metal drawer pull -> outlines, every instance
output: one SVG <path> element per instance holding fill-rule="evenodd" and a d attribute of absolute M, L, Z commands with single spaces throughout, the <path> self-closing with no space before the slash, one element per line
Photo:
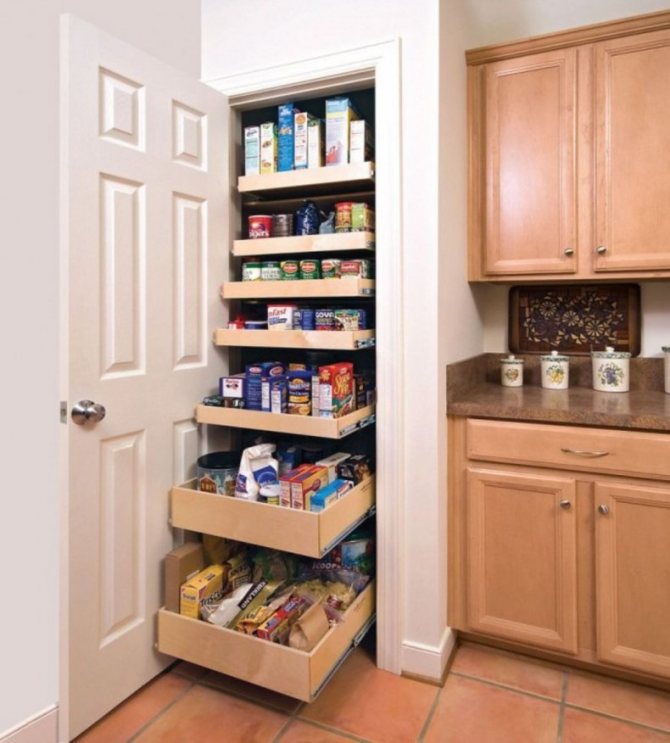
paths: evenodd
<path fill-rule="evenodd" d="M 609 513 L 609 507 L 606 505 L 602 504 L 598 506 L 598 510 L 601 514 L 606 515 Z"/>
<path fill-rule="evenodd" d="M 569 500 L 565 499 L 566 500 L 561 500 L 559 503 L 560 507 L 566 510 L 571 508 L 571 503 Z"/>
<path fill-rule="evenodd" d="M 562 447 L 561 450 L 564 453 L 568 454 L 572 454 L 583 457 L 590 458 L 596 458 L 603 457 L 609 455 L 609 451 L 599 451 L 577 450 L 569 448 Z"/>

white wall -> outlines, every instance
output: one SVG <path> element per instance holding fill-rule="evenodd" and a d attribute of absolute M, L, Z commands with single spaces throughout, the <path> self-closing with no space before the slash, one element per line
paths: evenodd
<path fill-rule="evenodd" d="M 58 492 L 57 488 L 58 392 L 58 236 L 59 79 L 58 54 L 60 12 L 71 12 L 199 77 L 200 59 L 200 9 L 197 0 L 1 0 L 0 5 L 0 86 L 3 96 L 1 132 L 3 172 L 0 187 L 2 238 L 2 269 L 0 273 L 0 323 L 5 362 L 3 377 L 3 491 L 0 500 L 0 522 L 3 526 L 0 542 L 0 584 L 4 588 L 0 624 L 0 734 L 58 701 Z"/>
<path fill-rule="evenodd" d="M 549 0 L 458 0 L 464 2 L 466 17 L 465 45 L 469 48 L 510 41 L 522 38 L 620 18 L 670 9 L 669 0 L 564 0 L 557 2 Z M 670 281 L 650 283 L 640 282 L 642 310 L 642 356 L 661 356 L 661 346 L 670 343 Z M 478 304 L 485 326 L 484 350 L 488 352 L 503 352 L 507 350 L 507 329 L 508 287 L 488 286 L 477 290 Z"/>
<path fill-rule="evenodd" d="M 453 281 L 455 291 L 443 308 L 457 311 L 464 331 L 461 337 L 466 337 L 468 351 L 477 352 L 481 349 L 476 319 L 474 337 L 467 332 L 468 314 L 475 314 L 464 280 L 465 272 L 454 266 L 464 260 L 464 223 L 453 224 L 453 238 L 443 245 L 449 256 L 439 254 L 438 237 L 446 227 L 438 224 L 439 62 L 438 0 L 394 0 L 382 3 L 374 0 L 342 0 L 334 5 L 324 0 L 302 4 L 299 16 L 283 6 L 255 0 L 203 0 L 203 80 L 275 66 L 395 38 L 402 40 L 402 153 L 403 205 L 405 354 L 403 372 L 406 383 L 405 403 L 405 440 L 398 445 L 398 455 L 405 458 L 407 478 L 402 487 L 406 498 L 405 577 L 408 598 L 404 620 L 403 668 L 418 671 L 414 664 L 416 644 L 438 648 L 446 626 L 446 599 L 443 581 L 446 547 L 444 509 L 446 484 L 444 474 L 444 380 L 445 348 L 450 331 L 439 320 L 439 306 Z M 461 169 L 465 162 L 455 143 L 448 151 Z M 460 74 L 461 60 L 451 61 L 451 83 Z M 442 282 L 447 265 L 453 258 L 455 278 Z M 450 193 L 462 207 L 465 201 L 459 184 Z M 256 43 L 253 29 L 262 27 L 273 31 L 262 35 L 262 43 Z M 452 119 L 464 122 L 464 109 L 452 111 Z M 465 130 L 455 123 L 456 137 L 462 140 Z"/>

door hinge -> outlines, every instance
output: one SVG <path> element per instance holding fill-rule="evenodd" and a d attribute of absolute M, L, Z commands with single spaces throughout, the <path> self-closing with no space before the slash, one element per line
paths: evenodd
<path fill-rule="evenodd" d="M 66 424 L 67 424 L 68 413 L 67 408 L 67 401 L 60 401 L 60 422 Z"/>

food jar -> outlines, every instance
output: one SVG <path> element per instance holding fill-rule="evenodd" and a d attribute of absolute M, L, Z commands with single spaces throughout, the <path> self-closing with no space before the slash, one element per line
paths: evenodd
<path fill-rule="evenodd" d="M 517 359 L 512 353 L 508 357 L 501 359 L 501 385 L 508 387 L 519 387 L 523 386 L 523 369 L 524 359 Z"/>
<path fill-rule="evenodd" d="M 242 281 L 254 281 L 261 280 L 261 261 L 249 261 L 242 264 Z"/>
<path fill-rule="evenodd" d="M 335 233 L 350 232 L 352 228 L 352 212 L 353 202 L 339 202 L 335 204 Z"/>
<path fill-rule="evenodd" d="M 628 392 L 630 382 L 629 367 L 631 354 L 627 352 L 616 352 L 612 346 L 607 346 L 604 351 L 592 351 L 592 381 L 594 390 L 606 392 Z"/>
<path fill-rule="evenodd" d="M 273 237 L 282 237 L 291 236 L 293 233 L 293 214 L 277 214 L 273 216 Z"/>
<path fill-rule="evenodd" d="M 666 394 L 670 394 L 670 346 L 663 346 L 662 349 L 664 353 L 664 388 Z"/>
<path fill-rule="evenodd" d="M 236 479 L 238 472 L 241 455 L 239 451 L 221 451 L 200 456 L 197 461 L 197 470 L 198 490 L 223 495 L 234 496 Z"/>
<path fill-rule="evenodd" d="M 567 389 L 569 385 L 569 356 L 560 355 L 557 350 L 553 350 L 550 354 L 541 356 L 541 384 L 543 388 L 550 389 Z"/>
<path fill-rule="evenodd" d="M 248 217 L 248 230 L 249 238 L 255 239 L 258 238 L 267 238 L 272 236 L 272 222 L 273 224 L 272 216 L 268 215 L 253 215 Z"/>
<path fill-rule="evenodd" d="M 261 280 L 281 280 L 282 276 L 281 274 L 280 261 L 265 261 L 261 263 Z"/>

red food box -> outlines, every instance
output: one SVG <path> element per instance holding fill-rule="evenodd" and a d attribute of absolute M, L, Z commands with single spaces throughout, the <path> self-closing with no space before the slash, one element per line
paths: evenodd
<path fill-rule="evenodd" d="M 355 411 L 354 379 L 353 366 L 352 362 L 343 362 L 319 367 L 319 380 L 320 398 L 319 403 L 320 417 L 333 418 L 338 418 Z"/>
<path fill-rule="evenodd" d="M 329 480 L 328 467 L 313 465 L 290 480 L 291 500 L 291 507 L 300 510 L 311 510 L 311 499 L 313 495 L 328 484 Z"/>
<path fill-rule="evenodd" d="M 303 473 L 312 468 L 312 465 L 308 463 L 303 463 L 279 478 L 281 487 L 280 502 L 280 506 L 285 507 L 291 507 L 291 484 L 300 477 Z"/>

